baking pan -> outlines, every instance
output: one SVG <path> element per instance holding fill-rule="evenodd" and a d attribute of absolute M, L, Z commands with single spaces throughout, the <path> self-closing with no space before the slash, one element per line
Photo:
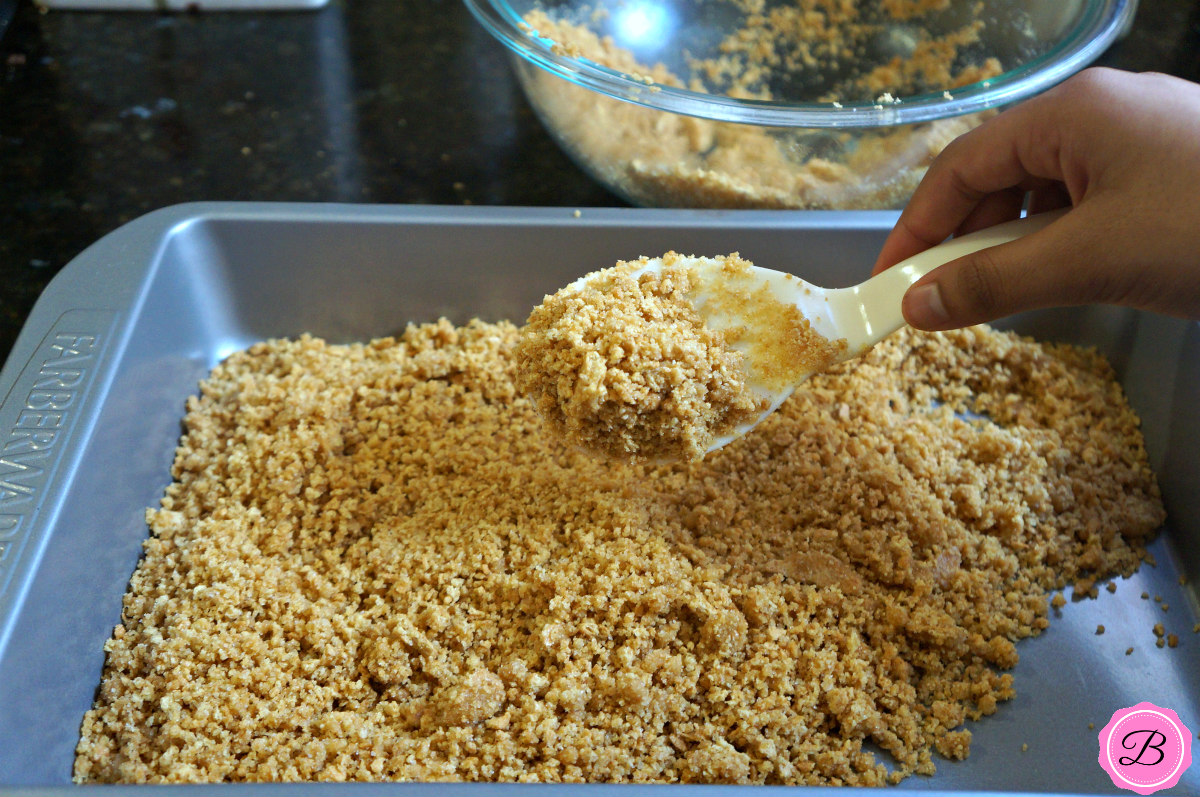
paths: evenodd
<path fill-rule="evenodd" d="M 837 288 L 863 279 L 895 215 L 887 212 L 750 212 L 338 206 L 209 203 L 178 206 L 147 215 L 97 242 L 62 270 L 40 298 L 0 375 L 0 793 L 78 793 L 69 781 L 81 717 L 92 703 L 103 665 L 102 646 L 119 620 L 121 600 L 147 534 L 143 509 L 156 504 L 166 485 L 187 397 L 216 362 L 254 340 L 309 332 L 339 343 L 391 334 L 410 321 L 524 318 L 534 303 L 582 273 L 623 259 L 675 249 L 701 254 L 740 253 L 761 265 L 791 270 L 817 284 Z M 1157 560 L 1110 594 L 1067 604 L 1041 636 L 1018 644 L 1017 697 L 977 724 L 969 760 L 940 763 L 937 776 L 908 778 L 895 792 L 1115 793 L 1116 789 L 1097 763 L 1097 735 L 1115 710 L 1145 701 L 1173 709 L 1195 734 L 1200 728 L 1200 641 L 1195 584 L 1200 583 L 1200 414 L 1200 325 L 1124 309 L 1077 308 L 1022 315 L 1005 324 L 1041 338 L 1095 345 L 1112 360 L 1143 423 L 1152 464 L 1160 476 L 1170 520 L 1151 550 Z M 509 785 L 383 784 L 355 787 L 311 783 L 285 793 L 524 794 L 539 787 Z M 633 794 L 698 787 L 541 787 L 545 789 Z M 271 786 L 213 786 L 184 790 L 185 794 L 277 793 Z M 1152 626 L 1162 620 L 1180 635 L 1178 648 L 1155 648 Z M 1200 795 L 1199 764 L 1165 794 Z M 1160 595 L 1171 613 L 1139 595 Z M 854 790 L 815 789 L 814 794 L 845 794 Z"/>

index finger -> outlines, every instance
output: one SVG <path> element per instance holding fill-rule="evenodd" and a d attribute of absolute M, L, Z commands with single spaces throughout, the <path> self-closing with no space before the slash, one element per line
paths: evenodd
<path fill-rule="evenodd" d="M 872 273 L 877 273 L 898 262 L 945 240 L 990 196 L 1016 188 L 1042 186 L 1048 181 L 1062 181 L 1061 150 L 1061 129 L 1055 122 L 1060 104 L 1053 96 L 1053 91 L 1005 111 L 951 142 L 933 162 L 882 247 Z"/>

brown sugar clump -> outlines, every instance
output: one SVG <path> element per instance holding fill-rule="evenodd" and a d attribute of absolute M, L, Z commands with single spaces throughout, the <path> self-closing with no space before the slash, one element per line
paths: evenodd
<path fill-rule="evenodd" d="M 1108 365 L 1092 351 L 1040 344 L 983 328 L 933 334 L 902 331 L 861 357 L 811 378 L 754 433 L 694 463 L 654 467 L 601 462 L 558 441 L 514 384 L 516 327 L 440 322 L 367 344 L 331 345 L 312 338 L 258 344 L 219 365 L 190 400 L 169 489 L 149 518 L 151 535 L 129 586 L 93 708 L 84 716 L 73 775 L 80 782 L 431 780 L 665 782 L 870 785 L 935 771 L 938 758 L 967 755 L 970 723 L 1004 708 L 1019 684 L 1018 641 L 1047 627 L 1049 594 L 1087 576 L 1130 575 L 1164 515 L 1137 424 Z"/>
<path fill-rule="evenodd" d="M 648 263 L 646 258 L 587 275 L 582 286 L 571 286 L 546 299 L 531 314 L 515 351 L 518 389 L 529 396 L 552 428 L 572 443 L 618 460 L 700 459 L 716 437 L 731 432 L 737 425 L 754 420 L 766 409 L 765 402 L 748 389 L 744 357 L 729 345 L 724 335 L 708 326 L 687 295 L 698 279 L 688 260 L 672 252 L 663 256 L 661 272 L 636 273 Z"/>
<path fill-rule="evenodd" d="M 494 716 L 505 703 L 505 686 L 501 679 L 486 670 L 477 670 L 440 694 L 439 700 L 435 701 L 433 715 L 437 724 L 447 726 L 475 725 Z"/>

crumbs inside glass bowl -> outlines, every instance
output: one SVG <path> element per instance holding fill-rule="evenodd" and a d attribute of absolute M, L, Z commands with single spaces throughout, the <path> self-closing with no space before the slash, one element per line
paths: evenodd
<path fill-rule="evenodd" d="M 637 205 L 662 206 L 777 208 L 887 208 L 902 205 L 933 158 L 953 138 L 979 124 L 992 110 L 912 124 L 854 127 L 854 108 L 886 109 L 913 97 L 941 94 L 1000 75 L 1005 65 L 991 51 L 985 3 L 952 3 L 948 0 L 812 0 L 771 4 L 760 0 L 700 0 L 684 19 L 670 17 L 664 6 L 645 3 L 530 9 L 523 17 L 527 31 L 553 43 L 553 51 L 608 68 L 644 84 L 648 93 L 667 87 L 748 100 L 823 103 L 847 113 L 841 126 L 795 128 L 719 121 L 660 110 L 608 97 L 553 75 L 519 58 L 514 61 L 530 102 L 564 149 L 592 174 Z M 677 46 L 669 51 L 660 46 L 669 40 Z"/>

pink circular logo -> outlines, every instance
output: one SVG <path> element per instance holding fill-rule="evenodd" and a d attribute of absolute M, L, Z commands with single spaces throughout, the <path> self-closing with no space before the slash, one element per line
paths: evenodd
<path fill-rule="evenodd" d="M 1179 719 L 1174 711 L 1144 701 L 1133 707 L 1118 710 L 1099 734 L 1099 762 L 1117 787 L 1146 795 L 1175 785 L 1191 763 L 1191 732 Z"/>

